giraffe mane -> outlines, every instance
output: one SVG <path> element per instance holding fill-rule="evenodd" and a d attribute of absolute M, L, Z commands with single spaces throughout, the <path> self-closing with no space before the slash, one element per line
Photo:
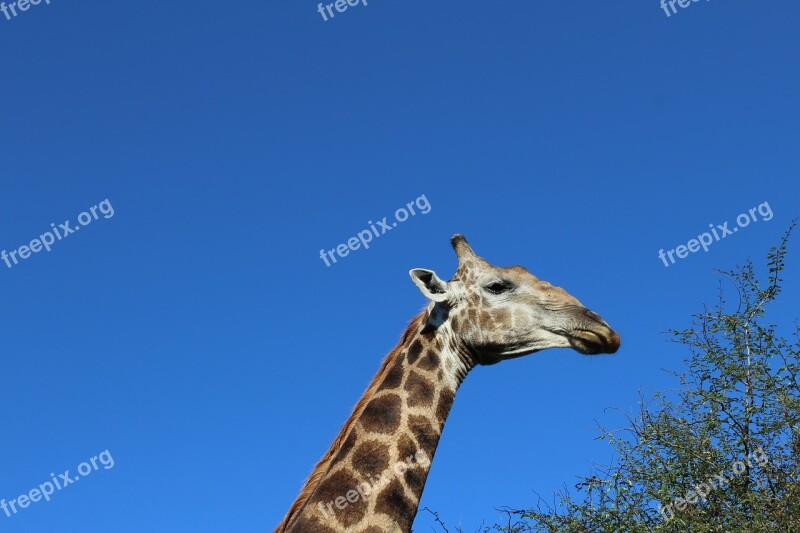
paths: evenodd
<path fill-rule="evenodd" d="M 421 324 L 426 323 L 428 311 L 424 310 L 414 318 L 402 335 L 400 341 L 390 352 L 383 361 L 380 368 L 360 399 L 355 406 L 351 414 L 327 451 L 313 469 L 305 483 L 299 495 L 291 506 L 283 519 L 273 533 L 282 533 L 288 530 L 295 518 L 299 516 L 305 505 L 318 486 L 321 480 L 327 472 L 331 463 L 341 448 L 353 425 L 363 411 L 369 400 L 382 383 L 390 368 L 390 364 L 403 349 L 411 336 L 419 331 Z"/>

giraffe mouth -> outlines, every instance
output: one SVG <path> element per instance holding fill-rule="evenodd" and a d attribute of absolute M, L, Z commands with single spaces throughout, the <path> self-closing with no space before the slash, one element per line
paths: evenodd
<path fill-rule="evenodd" d="M 579 324 L 568 337 L 570 345 L 577 351 L 583 354 L 592 355 L 604 353 L 609 354 L 615 353 L 620 348 L 620 337 L 601 317 L 592 311 L 584 308 L 580 314 Z"/>
<path fill-rule="evenodd" d="M 610 354 L 614 353 L 620 348 L 620 339 L 618 334 L 609 328 L 601 333 L 594 330 L 583 329 L 575 330 L 572 336 L 569 337 L 569 344 L 577 351 L 586 355 L 592 355 L 605 353 Z"/>

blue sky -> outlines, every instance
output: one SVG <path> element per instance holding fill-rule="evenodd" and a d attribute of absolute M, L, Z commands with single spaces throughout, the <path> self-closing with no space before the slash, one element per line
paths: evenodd
<path fill-rule="evenodd" d="M 713 300 L 719 279 L 712 270 L 763 257 L 798 213 L 798 2 L 697 2 L 667 18 L 656 0 L 604 2 L 439 2 L 372 0 L 324 22 L 312 2 L 208 2 L 112 3 L 50 0 L 0 23 L 2 102 L 0 122 L 0 250 L 14 250 L 107 199 L 115 211 L 10 268 L 0 262 L 0 399 L 3 409 L 0 449 L 0 498 L 13 499 L 108 449 L 115 462 L 8 518 L 0 512 L 0 532 L 50 531 L 67 526 L 86 532 L 272 531 L 404 327 L 425 303 L 406 272 L 424 266 L 449 279 L 457 265 L 447 238 L 463 232 L 480 255 L 497 265 L 520 264 L 574 295 L 605 318 L 623 337 L 615 356 L 590 358 L 556 349 L 472 372 L 462 387 L 440 443 L 422 502 L 467 531 L 498 519 L 497 506 L 524 507 L 611 457 L 596 439 L 595 422 L 619 423 L 608 407 L 634 411 L 638 393 L 675 385 L 660 369 L 680 367 L 684 353 L 659 332 L 687 324 L 690 314 Z M 423 194 L 431 207 L 327 268 L 318 251 L 334 247 Z M 774 218 L 758 221 L 667 268 L 657 251 L 676 247 L 766 201 Z M 791 253 L 778 312 L 791 319 L 800 289 L 799 254 Z M 420 513 L 414 529 L 430 532 L 431 517 Z"/>

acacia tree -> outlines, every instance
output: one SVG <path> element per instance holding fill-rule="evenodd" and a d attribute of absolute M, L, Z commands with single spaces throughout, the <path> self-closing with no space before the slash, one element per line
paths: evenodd
<path fill-rule="evenodd" d="M 777 326 L 768 322 L 766 312 L 781 292 L 787 245 L 794 223 L 767 256 L 767 272 L 760 279 L 751 260 L 729 272 L 721 272 L 732 284 L 736 293 L 731 305 L 721 288 L 718 303 L 696 315 L 689 329 L 671 331 L 672 340 L 688 348 L 685 371 L 674 374 L 681 386 L 677 395 L 656 393 L 650 401 L 640 401 L 638 414 L 620 431 L 603 431 L 602 436 L 614 447 L 615 464 L 597 468 L 593 476 L 581 478 L 573 494 L 565 489 L 558 493 L 554 505 L 540 500 L 534 509 L 508 512 L 516 521 L 492 528 L 497 531 L 604 532 L 709 532 L 713 531 L 800 532 L 800 329 L 795 321 L 791 341 L 779 335 Z"/>
<path fill-rule="evenodd" d="M 655 393 L 649 401 L 641 400 L 636 415 L 627 417 L 626 429 L 611 431 L 601 428 L 601 437 L 613 447 L 614 464 L 596 467 L 594 474 L 582 478 L 572 491 L 564 487 L 550 503 L 541 498 L 531 510 L 506 510 L 508 522 L 481 530 L 517 533 L 533 531 L 562 532 L 800 532 L 800 329 L 795 321 L 790 340 L 779 335 L 779 327 L 768 322 L 766 312 L 781 292 L 787 245 L 794 223 L 767 256 L 767 272 L 760 278 L 750 260 L 730 272 L 720 272 L 733 285 L 735 298 L 728 301 L 721 287 L 717 303 L 696 315 L 688 329 L 670 331 L 671 340 L 688 348 L 685 371 L 673 373 L 681 385 L 677 393 Z"/>

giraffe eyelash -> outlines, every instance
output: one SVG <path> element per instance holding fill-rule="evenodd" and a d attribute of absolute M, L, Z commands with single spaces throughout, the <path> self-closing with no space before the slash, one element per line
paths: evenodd
<path fill-rule="evenodd" d="M 487 291 L 493 294 L 501 294 L 505 292 L 508 292 L 513 289 L 513 286 L 507 282 L 503 281 L 496 281 L 489 284 L 484 287 Z"/>

